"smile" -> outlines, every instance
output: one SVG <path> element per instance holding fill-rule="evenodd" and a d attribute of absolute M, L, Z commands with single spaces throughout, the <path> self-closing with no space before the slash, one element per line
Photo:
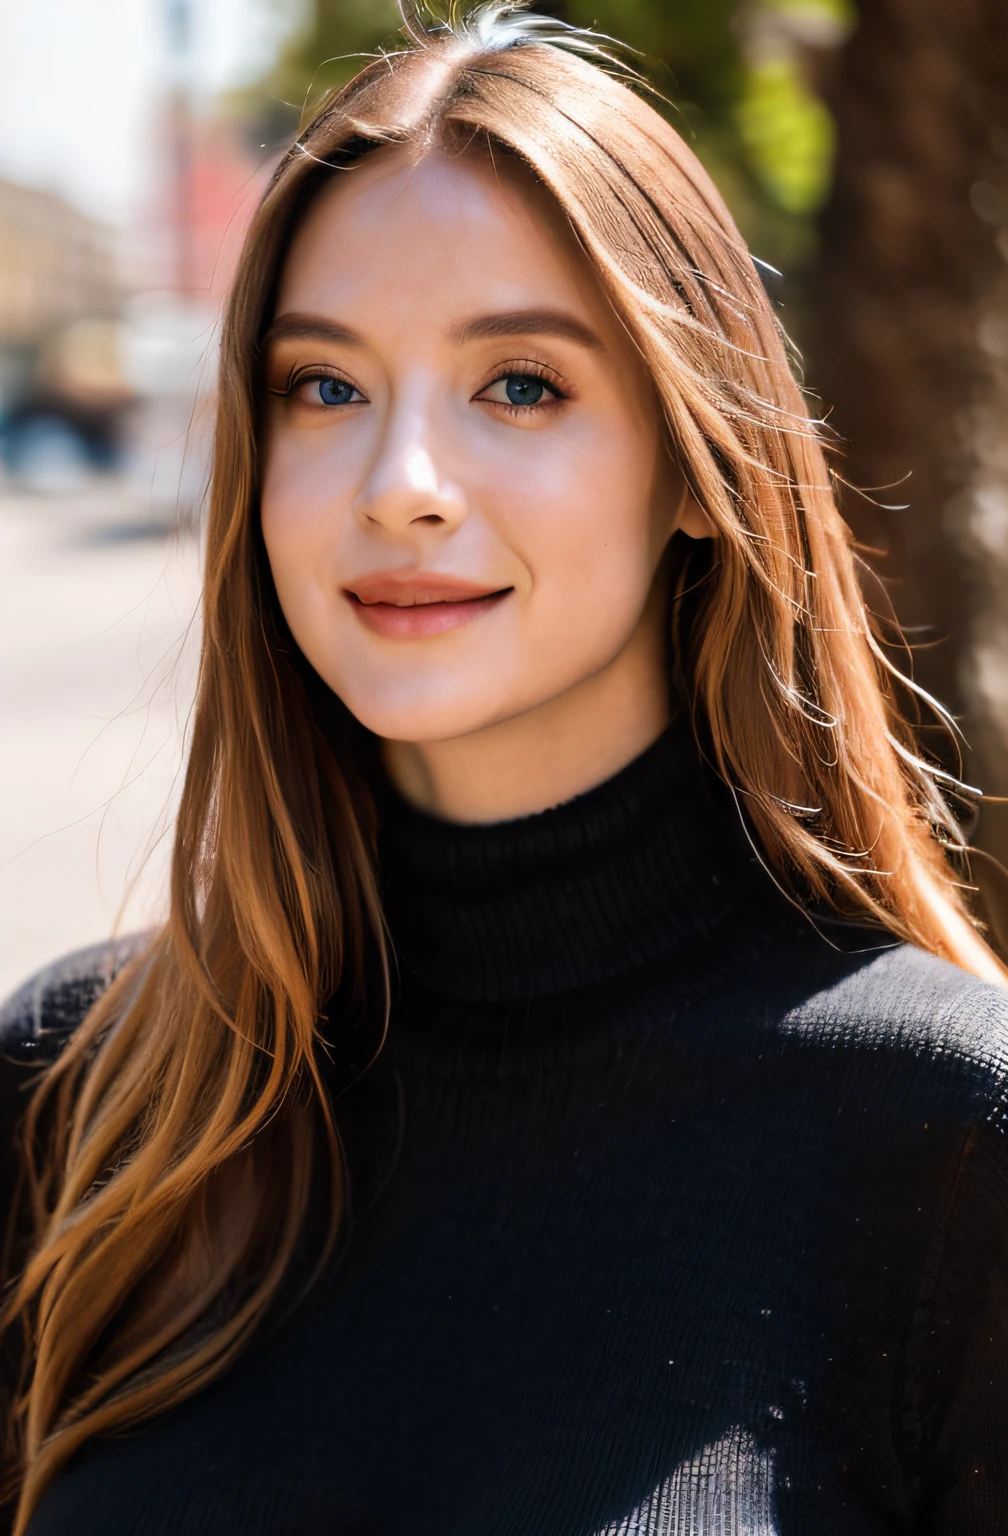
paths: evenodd
<path fill-rule="evenodd" d="M 361 622 L 374 632 L 392 638 L 420 638 L 435 635 L 468 623 L 494 608 L 513 591 L 513 587 L 486 589 L 459 578 L 420 573 L 405 575 L 392 573 L 363 578 L 344 591 Z"/>

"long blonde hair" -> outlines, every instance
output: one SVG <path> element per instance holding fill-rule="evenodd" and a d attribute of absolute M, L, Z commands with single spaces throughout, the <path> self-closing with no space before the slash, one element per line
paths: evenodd
<path fill-rule="evenodd" d="M 498 6 L 429 33 L 413 28 L 404 50 L 371 63 L 322 107 L 276 171 L 249 232 L 224 324 L 206 559 L 203 650 L 190 756 L 174 846 L 170 918 L 145 957 L 118 978 L 43 1080 L 27 1115 L 26 1146 L 44 1149 L 29 1170 L 36 1238 L 5 1315 L 27 1327 L 25 1390 L 18 1419 L 19 1534 L 56 1472 L 88 1437 L 126 1428 L 193 1393 L 224 1370 L 272 1308 L 333 1251 L 345 1198 L 339 1145 L 318 1064 L 319 1010 L 330 997 L 329 1038 L 364 1008 L 382 1017 L 387 994 L 370 791 L 354 755 L 319 732 L 299 660 L 279 614 L 257 524 L 259 348 L 290 234 L 318 187 L 385 143 L 464 150 L 472 139 L 520 158 L 553 195 L 652 373 L 674 451 L 716 534 L 709 570 L 692 603 L 678 655 L 709 756 L 738 798 L 773 875 L 801 901 L 833 904 L 990 980 L 1003 970 L 965 915 L 942 845 L 958 838 L 936 775 L 920 757 L 894 703 L 894 674 L 872 631 L 818 433 L 789 367 L 785 344 L 752 260 L 720 196 L 688 147 L 638 90 L 597 57 L 598 40 Z M 308 1219 L 321 1188 L 325 1220 Z"/>

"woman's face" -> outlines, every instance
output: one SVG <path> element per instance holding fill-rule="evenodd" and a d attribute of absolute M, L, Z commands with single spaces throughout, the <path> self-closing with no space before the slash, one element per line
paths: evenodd
<path fill-rule="evenodd" d="M 265 358 L 268 405 L 261 524 L 278 596 L 293 636 L 312 666 L 366 727 L 392 742 L 446 742 L 534 710 L 610 667 L 647 629 L 659 653 L 664 615 L 653 595 L 659 563 L 681 508 L 683 483 L 663 449 L 658 407 L 644 367 L 551 200 L 520 166 L 481 154 L 431 154 L 414 164 L 402 149 L 385 149 L 331 181 L 296 234 L 284 268 Z"/>

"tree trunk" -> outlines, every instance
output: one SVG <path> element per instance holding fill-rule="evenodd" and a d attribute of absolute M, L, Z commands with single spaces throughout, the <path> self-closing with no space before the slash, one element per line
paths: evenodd
<path fill-rule="evenodd" d="M 858 538 L 887 552 L 877 564 L 915 649 L 915 679 L 961 717 L 973 748 L 965 767 L 990 793 L 1008 793 L 1008 377 L 1008 5 L 996 0 L 861 0 L 858 27 L 838 58 L 830 96 L 838 127 L 838 157 L 833 194 L 821 220 L 822 249 L 812 296 L 810 380 L 847 445 L 844 476 L 885 504 L 907 503 L 907 510 L 886 510 L 849 495 L 844 508 Z M 1003 858 L 1008 852 L 1008 819 L 993 812 L 984 821 L 982 841 Z"/>

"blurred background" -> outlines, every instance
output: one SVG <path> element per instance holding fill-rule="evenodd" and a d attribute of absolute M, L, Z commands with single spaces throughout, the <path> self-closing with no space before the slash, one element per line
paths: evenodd
<path fill-rule="evenodd" d="M 396 46 L 398 19 L 392 0 L 0 0 L 0 834 L 0 994 L 59 951 L 157 917 L 195 674 L 201 506 L 207 471 L 217 316 L 246 222 L 272 166 L 320 98 L 377 48 Z M 544 0 L 535 8 L 626 40 L 732 206 L 800 356 L 806 385 L 840 439 L 846 515 L 881 578 L 872 602 L 893 607 L 911 640 L 914 678 L 953 710 L 965 734 L 963 774 L 990 794 L 973 833 L 979 845 L 1008 860 L 1008 717 L 1008 6 L 995 0 L 659 0 Z"/>

